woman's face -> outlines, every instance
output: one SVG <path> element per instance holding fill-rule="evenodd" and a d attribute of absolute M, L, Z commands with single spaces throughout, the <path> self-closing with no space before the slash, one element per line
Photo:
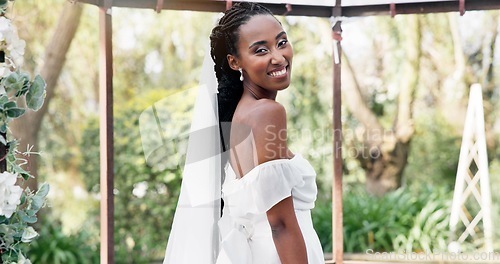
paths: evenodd
<path fill-rule="evenodd" d="M 293 53 L 292 47 L 287 38 L 287 36 L 280 23 L 272 15 L 255 15 L 245 24 L 240 26 L 239 30 L 238 55 L 236 59 L 239 67 L 243 69 L 245 82 L 249 82 L 253 85 L 268 90 L 275 91 L 284 89 L 289 86 L 290 82 Z"/>

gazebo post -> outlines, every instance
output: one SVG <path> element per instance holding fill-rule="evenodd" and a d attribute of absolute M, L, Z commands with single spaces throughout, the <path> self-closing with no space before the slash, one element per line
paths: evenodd
<path fill-rule="evenodd" d="M 100 129 L 100 232 L 101 243 L 100 250 L 100 263 L 105 264 L 114 263 L 114 200 L 113 196 L 114 182 L 114 174 L 113 172 L 114 164 L 113 119 L 113 84 L 112 80 L 113 76 L 112 72 L 113 68 L 112 47 L 112 18 L 111 14 L 112 0 L 104 0 L 99 12 L 100 42 L 100 76 L 99 99 Z"/>
<path fill-rule="evenodd" d="M 333 245 L 332 249 L 334 264 L 343 264 L 343 217 L 342 194 L 342 136 L 341 111 L 341 56 L 342 52 L 341 45 L 341 21 L 338 19 L 332 27 L 333 49 L 333 166 L 334 172 L 332 186 L 332 201 L 333 205 L 332 216 L 332 240 Z M 332 17 L 340 19 L 342 14 L 341 0 L 337 0 L 335 6 L 332 10 Z"/>

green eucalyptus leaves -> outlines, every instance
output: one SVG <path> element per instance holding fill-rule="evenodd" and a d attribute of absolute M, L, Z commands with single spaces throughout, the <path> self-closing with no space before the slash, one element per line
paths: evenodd
<path fill-rule="evenodd" d="M 24 105 L 29 109 L 37 112 L 43 104 L 46 93 L 45 88 L 46 88 L 46 84 L 42 77 L 38 74 L 32 81 L 27 73 L 13 72 L 11 74 L 0 79 L 0 132 L 4 133 L 6 132 L 7 124 L 10 120 L 22 116 L 26 111 Z"/>

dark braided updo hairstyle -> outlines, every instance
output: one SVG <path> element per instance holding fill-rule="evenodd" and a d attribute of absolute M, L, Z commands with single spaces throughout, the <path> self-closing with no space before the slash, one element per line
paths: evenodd
<path fill-rule="evenodd" d="M 232 8 L 227 10 L 216 26 L 213 29 L 210 36 L 211 51 L 211 56 L 215 64 L 214 68 L 218 82 L 218 98 L 219 126 L 221 134 L 222 150 L 226 152 L 229 148 L 229 137 L 230 125 L 237 105 L 243 93 L 243 85 L 240 79 L 240 72 L 230 68 L 227 59 L 228 53 L 238 57 L 238 52 L 237 48 L 239 37 L 239 27 L 247 22 L 255 15 L 273 15 L 270 10 L 259 4 L 247 2 L 236 3 Z"/>

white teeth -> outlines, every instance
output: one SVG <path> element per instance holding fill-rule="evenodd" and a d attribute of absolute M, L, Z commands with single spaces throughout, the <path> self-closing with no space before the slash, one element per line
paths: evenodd
<path fill-rule="evenodd" d="M 283 75 L 286 73 L 286 68 L 283 69 L 279 71 L 273 72 L 270 73 L 271 76 L 275 77 Z"/>

